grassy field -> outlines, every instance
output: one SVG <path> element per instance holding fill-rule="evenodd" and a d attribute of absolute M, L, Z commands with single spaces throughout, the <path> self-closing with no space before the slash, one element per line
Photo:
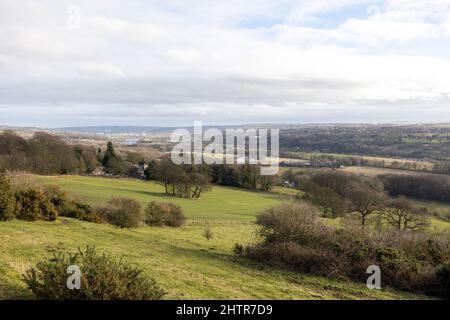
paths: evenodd
<path fill-rule="evenodd" d="M 24 286 L 21 276 L 30 266 L 43 259 L 51 257 L 51 251 L 57 249 L 75 251 L 78 246 L 95 245 L 98 250 L 105 252 L 117 259 L 121 257 L 142 267 L 147 275 L 154 277 L 168 292 L 167 299 L 398 299 L 424 298 L 417 296 L 386 290 L 368 290 L 364 285 L 330 280 L 325 278 L 298 274 L 261 265 L 245 259 L 234 256 L 232 249 L 235 243 L 250 243 L 256 240 L 254 224 L 245 222 L 237 223 L 210 223 L 215 237 L 209 241 L 201 236 L 206 225 L 197 223 L 188 225 L 182 228 L 161 228 L 143 227 L 131 230 L 127 230 L 65 218 L 61 218 L 54 222 L 35 222 L 13 221 L 0 223 L 0 299 L 19 298 L 32 298 L 31 292 Z"/>
<path fill-rule="evenodd" d="M 351 157 L 358 158 L 362 160 L 366 160 L 383 162 L 387 165 L 390 165 L 395 162 L 406 163 L 412 164 L 417 163 L 420 168 L 424 169 L 428 169 L 428 170 L 433 168 L 433 162 L 421 161 L 419 162 L 415 160 L 399 158 L 395 158 L 374 156 L 343 154 L 332 153 L 310 152 L 302 152 L 294 151 L 296 152 L 289 151 L 285 153 L 287 157 L 291 156 L 294 158 L 305 160 L 310 160 L 316 157 L 323 156 L 332 156 L 336 158 L 346 158 Z"/>
<path fill-rule="evenodd" d="M 38 177 L 42 182 L 61 185 L 70 193 L 94 205 L 103 203 L 113 195 L 128 196 L 139 200 L 144 204 L 152 200 L 173 202 L 181 205 L 190 219 L 187 225 L 181 228 L 162 228 L 142 227 L 131 230 L 122 230 L 109 225 L 89 223 L 67 218 L 60 218 L 54 222 L 36 222 L 12 221 L 0 223 L 0 299 L 19 298 L 32 298 L 32 294 L 23 284 L 22 275 L 26 270 L 40 260 L 51 257 L 51 252 L 57 249 L 71 251 L 90 245 L 95 245 L 99 251 L 105 252 L 116 258 L 123 258 L 142 267 L 146 274 L 157 279 L 168 292 L 167 299 L 375 299 L 398 299 L 425 298 L 389 290 L 368 290 L 363 283 L 359 284 L 331 280 L 326 278 L 299 274 L 266 266 L 235 256 L 232 250 L 235 243 L 248 244 L 258 241 L 256 225 L 252 222 L 261 210 L 282 200 L 287 194 L 273 194 L 248 192 L 240 189 L 217 187 L 197 200 L 186 200 L 169 197 L 162 194 L 162 187 L 157 184 L 129 179 L 112 179 L 74 176 L 58 177 Z M 202 235 L 207 225 L 211 227 L 214 238 L 208 241 Z"/>
<path fill-rule="evenodd" d="M 252 192 L 241 189 L 216 186 L 209 192 L 205 193 L 198 199 L 182 199 L 163 194 L 164 188 L 160 185 L 153 182 L 149 182 L 133 179 L 119 179 L 95 177 L 77 176 L 48 176 L 39 178 L 43 183 L 56 184 L 61 186 L 72 195 L 94 205 L 98 205 L 107 201 L 114 195 L 126 196 L 138 200 L 144 205 L 152 201 L 170 202 L 180 205 L 187 216 L 192 219 L 212 220 L 253 221 L 256 215 L 263 209 L 278 204 L 282 198 L 282 195 L 271 194 L 260 192 Z"/>
<path fill-rule="evenodd" d="M 351 167 L 346 167 L 338 170 L 348 173 L 358 174 L 374 177 L 380 175 L 388 174 L 407 175 L 440 175 L 433 173 L 426 173 L 418 171 L 406 170 L 399 169 L 383 168 L 363 166 L 349 166 Z"/>

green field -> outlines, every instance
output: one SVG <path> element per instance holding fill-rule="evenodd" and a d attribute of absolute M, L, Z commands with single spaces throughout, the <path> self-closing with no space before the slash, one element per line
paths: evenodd
<path fill-rule="evenodd" d="M 60 185 L 71 194 L 83 200 L 95 205 L 101 204 L 109 200 L 113 195 L 117 195 L 131 197 L 140 201 L 144 205 L 151 201 L 171 202 L 180 205 L 188 218 L 195 219 L 245 221 L 253 221 L 255 216 L 263 209 L 277 204 L 281 200 L 281 196 L 267 193 L 257 192 L 252 192 L 237 188 L 229 188 L 216 186 L 209 192 L 205 193 L 198 199 L 183 199 L 163 194 L 164 188 L 160 185 L 153 182 L 149 182 L 133 179 L 123 179 L 77 176 L 52 176 L 50 177 L 39 177 L 40 180 L 47 183 Z"/>
<path fill-rule="evenodd" d="M 42 181 L 63 186 L 71 193 L 93 204 L 99 204 L 107 200 L 113 195 L 124 195 L 138 199 L 144 204 L 151 200 L 168 201 L 180 204 L 190 219 L 187 225 L 181 228 L 165 228 L 145 227 L 129 230 L 116 228 L 110 225 L 89 223 L 62 217 L 54 222 L 36 222 L 12 221 L 0 223 L 0 298 L 32 298 L 31 294 L 21 279 L 23 272 L 38 261 L 50 257 L 53 250 L 60 249 L 74 251 L 79 247 L 92 245 L 116 258 L 123 258 L 142 267 L 147 275 L 154 277 L 169 292 L 166 299 L 394 299 L 424 298 L 386 289 L 380 290 L 368 290 L 364 283 L 358 284 L 332 280 L 321 277 L 304 275 L 262 265 L 234 255 L 232 249 L 235 243 L 248 244 L 257 240 L 257 226 L 251 222 L 261 209 L 277 203 L 284 196 L 262 193 L 254 193 L 237 189 L 216 187 L 199 200 L 184 200 L 168 197 L 162 194 L 162 188 L 156 184 L 128 179 L 113 179 L 67 176 L 63 177 L 39 177 Z M 202 235 L 207 223 L 212 229 L 214 238 L 208 242 Z"/>

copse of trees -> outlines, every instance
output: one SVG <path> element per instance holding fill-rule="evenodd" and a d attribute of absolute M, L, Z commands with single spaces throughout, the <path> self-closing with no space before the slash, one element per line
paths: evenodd
<path fill-rule="evenodd" d="M 255 165 L 246 164 L 240 165 L 215 164 L 211 166 L 211 181 L 215 184 L 226 186 L 230 186 L 243 188 L 255 191 L 255 190 L 270 191 L 276 182 L 276 177 L 272 176 L 264 176 L 260 175 L 260 168 Z"/>
<path fill-rule="evenodd" d="M 376 178 L 366 177 L 331 171 L 320 171 L 297 175 L 290 177 L 303 192 L 297 197 L 313 205 L 321 212 L 323 217 L 335 218 L 339 216 L 350 216 L 357 219 L 362 227 L 364 227 L 369 224 L 375 224 L 379 230 L 383 225 L 401 231 L 416 231 L 426 228 L 429 224 L 429 219 L 427 210 L 416 207 L 412 202 L 403 197 L 392 199 L 384 192 L 383 184 Z"/>
<path fill-rule="evenodd" d="M 303 194 L 301 197 L 306 201 L 316 206 L 321 212 L 323 217 L 327 217 L 336 218 L 342 215 L 347 211 L 348 205 L 343 197 L 336 192 L 332 189 L 328 187 L 321 186 L 310 180 L 305 179 L 300 182 L 302 188 Z"/>
<path fill-rule="evenodd" d="M 444 177 L 432 175 L 420 175 L 416 176 L 410 175 L 380 175 L 379 178 L 384 184 L 386 191 L 392 196 L 399 196 L 401 195 L 426 200 L 450 202 L 450 180 L 448 177 Z"/>
<path fill-rule="evenodd" d="M 176 165 L 168 158 L 165 158 L 160 161 L 154 161 L 150 162 L 145 172 L 148 179 L 157 181 L 159 183 L 164 186 L 165 192 L 166 194 L 184 198 L 198 198 L 205 192 L 210 190 L 210 185 L 208 174 L 204 166 Z"/>
<path fill-rule="evenodd" d="M 11 131 L 6 131 L 0 134 L 0 171 L 11 170 L 16 170 L 27 171 L 39 174 L 61 174 L 91 172 L 97 167 L 96 151 L 92 148 L 79 145 L 75 146 L 69 145 L 57 136 L 42 132 L 36 132 L 31 139 L 26 140 L 15 133 Z"/>
<path fill-rule="evenodd" d="M 370 216 L 378 210 L 383 208 L 386 197 L 383 191 L 383 187 L 381 183 L 375 179 L 331 171 L 323 172 L 319 171 L 296 177 L 294 179 L 299 188 L 304 192 L 303 199 L 318 207 L 323 212 L 323 216 L 330 216 L 334 218 L 345 213 L 352 213 L 357 216 L 362 226 L 365 226 Z"/>
<path fill-rule="evenodd" d="M 272 176 L 264 176 L 260 175 L 260 168 L 255 165 L 222 165 L 218 164 L 210 165 L 175 165 L 169 158 L 165 158 L 158 161 L 153 160 L 149 162 L 145 172 L 147 179 L 156 181 L 164 186 L 166 194 L 186 198 L 198 198 L 205 192 L 210 190 L 210 183 L 220 185 L 237 187 L 255 191 L 255 190 L 270 191 L 276 181 L 276 177 Z"/>

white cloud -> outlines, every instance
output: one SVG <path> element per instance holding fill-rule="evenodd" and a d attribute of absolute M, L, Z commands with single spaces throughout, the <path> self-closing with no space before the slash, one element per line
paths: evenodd
<path fill-rule="evenodd" d="M 70 107 L 79 121 L 99 120 L 106 115 L 100 110 L 110 110 L 108 122 L 122 121 L 139 122 L 154 119 L 171 119 L 176 122 L 198 117 L 206 121 L 246 122 L 259 121 L 297 121 L 335 117 L 341 122 L 346 114 L 351 119 L 373 114 L 373 108 L 378 108 L 391 118 L 415 117 L 408 110 L 419 111 L 421 106 L 431 111 L 436 119 L 450 118 L 450 113 L 440 115 L 450 96 L 450 52 L 443 50 L 450 37 L 450 1 L 437 0 L 335 1 L 254 0 L 250 1 L 128 1 L 126 7 L 119 0 L 79 1 L 82 14 L 81 29 L 69 31 L 65 26 L 68 1 L 27 1 L 23 3 L 0 0 L 0 111 L 12 113 L 11 105 L 22 111 L 36 104 L 47 110 L 63 110 Z M 45 113 L 28 113 L 31 121 L 40 122 Z"/>

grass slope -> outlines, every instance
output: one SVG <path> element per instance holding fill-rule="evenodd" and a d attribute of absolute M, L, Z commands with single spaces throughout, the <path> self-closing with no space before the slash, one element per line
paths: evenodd
<path fill-rule="evenodd" d="M 261 210 L 276 203 L 288 195 L 251 192 L 240 189 L 217 187 L 196 200 L 177 199 L 162 194 L 163 188 L 157 184 L 130 179 L 113 179 L 75 176 L 37 177 L 45 183 L 61 185 L 70 193 L 92 204 L 100 204 L 108 200 L 113 195 L 127 196 L 140 200 L 144 205 L 151 200 L 179 203 L 190 219 L 185 227 L 176 229 L 143 227 L 132 230 L 121 230 L 108 225 L 94 224 L 66 218 L 61 218 L 54 222 L 34 222 L 14 221 L 0 222 L 0 298 L 32 298 L 31 292 L 25 288 L 21 278 L 24 271 L 40 260 L 51 257 L 51 252 L 56 249 L 75 251 L 79 247 L 92 245 L 116 258 L 123 258 L 142 267 L 146 274 L 157 279 L 168 292 L 167 299 L 396 299 L 424 298 L 387 290 L 376 291 L 368 290 L 364 284 L 356 284 L 290 272 L 266 266 L 235 256 L 232 250 L 235 243 L 248 244 L 257 240 L 256 227 L 252 222 Z M 202 235 L 207 223 L 211 226 L 215 238 L 208 242 Z"/>
<path fill-rule="evenodd" d="M 416 296 L 388 291 L 369 290 L 363 285 L 330 280 L 325 278 L 306 275 L 301 275 L 265 266 L 234 256 L 232 249 L 235 242 L 246 243 L 254 241 L 255 225 L 250 223 L 215 223 L 211 225 L 215 237 L 209 242 L 201 236 L 205 226 L 201 224 L 188 225 L 180 229 L 143 227 L 133 230 L 124 230 L 115 228 L 109 225 L 101 225 L 65 218 L 61 218 L 54 222 L 35 222 L 13 221 L 0 223 L 0 298 L 32 298 L 31 292 L 25 288 L 20 276 L 25 270 L 38 261 L 51 256 L 51 251 L 57 249 L 71 250 L 88 245 L 93 245 L 116 258 L 123 258 L 142 267 L 147 275 L 155 277 L 169 293 L 166 298 L 171 299 L 395 299 L 421 298 Z"/>

